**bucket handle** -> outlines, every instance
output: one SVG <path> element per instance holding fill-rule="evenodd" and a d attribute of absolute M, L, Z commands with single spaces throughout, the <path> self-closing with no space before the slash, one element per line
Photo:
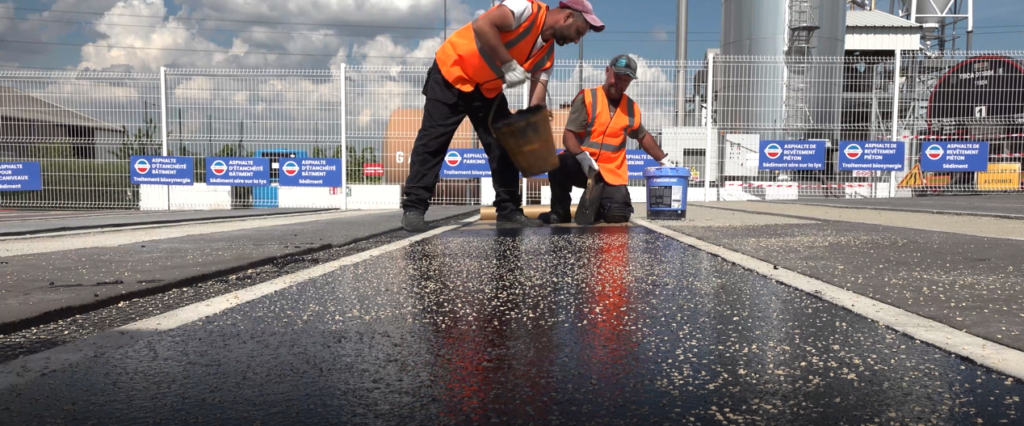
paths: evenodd
<path fill-rule="evenodd" d="M 531 78 L 527 81 L 535 81 L 539 83 L 544 85 L 545 94 L 547 99 L 548 107 L 550 112 L 550 101 L 552 100 L 550 92 L 548 89 L 547 82 L 535 78 Z M 494 102 L 490 111 L 488 119 L 488 128 L 491 132 L 492 136 L 494 134 L 493 129 L 493 117 L 497 107 L 498 103 Z"/>

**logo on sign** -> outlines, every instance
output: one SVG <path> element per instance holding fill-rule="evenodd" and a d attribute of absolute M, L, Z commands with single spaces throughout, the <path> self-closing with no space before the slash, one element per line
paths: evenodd
<path fill-rule="evenodd" d="M 227 170 L 227 164 L 221 160 L 215 160 L 211 166 L 211 170 L 214 174 L 219 176 L 224 174 Z"/>
<path fill-rule="evenodd" d="M 844 150 L 844 154 L 850 159 L 855 160 L 859 158 L 862 154 L 862 149 L 859 145 L 855 144 L 851 144 Z"/>
<path fill-rule="evenodd" d="M 282 171 L 288 176 L 295 176 L 299 170 L 299 166 L 293 161 L 287 161 L 282 168 Z"/>
<path fill-rule="evenodd" d="M 938 160 L 943 156 L 944 152 L 941 146 L 937 145 L 931 145 L 926 149 L 925 153 L 929 159 L 934 160 Z"/>
<path fill-rule="evenodd" d="M 778 144 L 772 143 L 767 146 L 764 151 L 768 158 L 775 159 L 779 157 L 782 153 L 782 148 Z"/>
<path fill-rule="evenodd" d="M 144 159 L 139 159 L 135 164 L 134 166 L 137 172 L 141 174 L 146 174 L 150 168 L 150 164 Z"/>
<path fill-rule="evenodd" d="M 454 151 L 449 151 L 446 156 L 445 160 L 449 166 L 453 167 L 458 166 L 461 162 L 461 157 L 458 152 Z"/>

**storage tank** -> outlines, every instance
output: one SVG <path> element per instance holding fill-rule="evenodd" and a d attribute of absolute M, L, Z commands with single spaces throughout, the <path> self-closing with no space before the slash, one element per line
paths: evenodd
<path fill-rule="evenodd" d="M 1016 134 L 1024 130 L 1024 105 L 1018 101 L 1024 98 L 1024 64 L 1011 57 L 992 55 L 970 57 L 954 66 L 939 79 L 928 101 L 927 118 L 930 134 L 947 136 Z"/>
<path fill-rule="evenodd" d="M 845 53 L 846 12 L 848 6 L 846 0 L 723 0 L 722 37 L 722 58 L 715 70 L 719 94 L 718 122 L 723 129 L 761 129 L 762 138 L 838 138 L 843 69 L 841 60 L 827 61 L 801 59 L 803 56 L 841 58 Z M 772 57 L 772 61 L 739 59 L 735 56 Z M 799 45 L 810 45 L 809 51 L 800 50 Z M 809 33 L 810 39 L 800 37 Z"/>
<path fill-rule="evenodd" d="M 947 19 L 939 16 L 924 17 L 920 15 L 944 15 L 954 0 L 916 0 L 916 11 L 913 10 L 915 6 L 915 0 L 900 0 L 903 6 L 901 9 L 914 16 L 916 22 L 925 25 L 924 31 L 925 35 L 933 35 L 937 32 L 940 25 Z"/>

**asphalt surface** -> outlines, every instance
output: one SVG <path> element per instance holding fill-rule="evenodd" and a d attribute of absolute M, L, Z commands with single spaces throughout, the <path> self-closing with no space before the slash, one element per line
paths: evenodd
<path fill-rule="evenodd" d="M 187 211 L 160 212 L 156 211 L 0 211 L 0 236 L 14 236 L 87 229 L 178 223 L 222 219 L 232 219 L 271 216 L 319 211 L 315 209 L 237 209 L 233 210 Z"/>
<path fill-rule="evenodd" d="M 672 228 L 688 235 L 783 267 L 1007 346 L 1024 351 L 1024 266 L 1021 262 L 1024 241 L 987 238 L 967 235 L 857 223 L 805 221 L 795 224 L 778 223 L 762 224 L 751 223 L 737 226 L 700 226 L 676 224 Z M 731 212 L 719 211 L 727 217 Z"/>
<path fill-rule="evenodd" d="M 1024 194 L 1006 194 L 995 195 L 931 196 L 904 198 L 870 199 L 848 199 L 812 198 L 795 201 L 786 201 L 777 203 L 807 204 L 846 207 L 886 209 L 900 211 L 970 214 L 1017 218 L 1024 219 Z"/>
<path fill-rule="evenodd" d="M 294 424 L 616 424 L 639 423 L 676 424 L 742 423 L 767 424 L 1020 424 L 1024 385 L 901 335 L 856 315 L 641 227 L 499 229 L 478 225 L 443 234 L 364 261 L 83 362 L 73 367 L 0 391 L 0 424 Z"/>
<path fill-rule="evenodd" d="M 144 294 L 150 294 L 168 287 L 187 285 L 259 266 L 275 259 L 305 254 L 347 244 L 372 236 L 400 229 L 401 211 L 394 211 L 357 216 L 311 221 L 287 225 L 223 232 L 217 232 L 140 242 L 112 247 L 101 247 L 2 257 L 0 261 L 0 326 L 6 332 L 19 330 Z M 434 221 L 470 212 L 476 209 L 465 207 L 436 207 L 429 210 L 427 219 Z M 94 238 L 107 238 L 102 234 Z"/>

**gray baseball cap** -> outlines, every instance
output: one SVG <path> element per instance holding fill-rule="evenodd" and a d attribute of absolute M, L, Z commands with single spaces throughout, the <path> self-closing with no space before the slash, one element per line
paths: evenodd
<path fill-rule="evenodd" d="M 635 79 L 637 78 L 637 63 L 630 56 L 623 54 L 624 55 L 619 55 L 612 59 L 610 65 L 615 73 L 620 74 L 626 74 Z"/>

